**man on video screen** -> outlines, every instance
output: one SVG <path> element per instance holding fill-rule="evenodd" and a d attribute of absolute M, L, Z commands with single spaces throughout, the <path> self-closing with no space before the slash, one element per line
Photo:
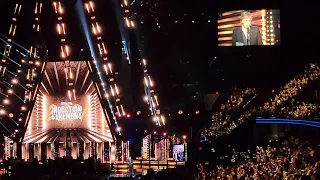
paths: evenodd
<path fill-rule="evenodd" d="M 263 45 L 261 35 L 258 27 L 256 26 L 251 26 L 252 16 L 250 12 L 244 11 L 241 15 L 240 19 L 242 27 L 238 27 L 233 30 L 232 39 L 232 45 L 235 46 L 240 46 L 259 45 Z"/>

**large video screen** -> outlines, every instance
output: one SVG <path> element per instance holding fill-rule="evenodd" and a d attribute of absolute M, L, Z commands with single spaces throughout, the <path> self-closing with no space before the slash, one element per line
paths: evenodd
<path fill-rule="evenodd" d="M 185 161 L 185 151 L 184 144 L 179 144 L 181 145 L 173 145 L 173 159 L 176 161 Z"/>
<path fill-rule="evenodd" d="M 248 46 L 271 45 L 276 45 L 280 44 L 280 10 L 268 9 L 264 9 L 260 10 L 239 10 L 224 12 L 219 14 L 218 23 L 218 46 Z"/>
<path fill-rule="evenodd" d="M 45 99 L 45 104 L 44 110 L 46 113 L 45 124 L 47 129 L 74 128 L 87 128 L 90 118 L 88 111 L 90 110 L 89 108 L 90 100 L 90 96 L 86 96 L 78 97 L 76 101 L 70 101 L 68 98 L 64 97 L 50 97 L 46 96 Z"/>

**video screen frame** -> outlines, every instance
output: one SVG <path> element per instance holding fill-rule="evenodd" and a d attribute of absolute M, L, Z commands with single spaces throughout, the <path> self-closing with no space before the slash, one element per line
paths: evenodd
<path fill-rule="evenodd" d="M 173 156 L 174 161 L 183 162 L 186 160 L 185 147 L 185 145 L 183 144 L 174 144 L 173 147 L 173 152 L 172 150 Z"/>
<path fill-rule="evenodd" d="M 278 45 L 281 43 L 280 20 L 280 9 L 263 9 L 261 10 L 241 10 L 227 11 L 219 14 L 218 23 L 217 21 L 218 37 L 218 46 L 257 46 L 262 45 L 269 46 Z"/>

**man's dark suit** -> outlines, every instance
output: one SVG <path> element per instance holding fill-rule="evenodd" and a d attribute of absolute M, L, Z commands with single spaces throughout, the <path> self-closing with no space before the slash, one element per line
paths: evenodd
<path fill-rule="evenodd" d="M 250 37 L 249 45 L 258 45 L 263 45 L 261 35 L 258 27 L 256 26 L 251 26 L 250 31 L 249 37 Z M 232 39 L 232 46 L 236 46 L 236 42 L 239 42 L 245 44 L 243 45 L 248 45 L 247 43 L 248 43 L 246 36 L 243 32 L 242 29 L 242 27 L 238 27 L 233 30 Z"/>

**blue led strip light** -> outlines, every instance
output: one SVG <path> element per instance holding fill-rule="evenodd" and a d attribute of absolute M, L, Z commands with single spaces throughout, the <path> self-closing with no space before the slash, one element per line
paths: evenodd
<path fill-rule="evenodd" d="M 257 118 L 256 121 L 257 124 L 284 124 L 301 125 L 310 126 L 319 128 L 320 126 L 320 122 L 318 122 L 307 120 L 290 119 L 269 119 L 261 118 Z"/>

